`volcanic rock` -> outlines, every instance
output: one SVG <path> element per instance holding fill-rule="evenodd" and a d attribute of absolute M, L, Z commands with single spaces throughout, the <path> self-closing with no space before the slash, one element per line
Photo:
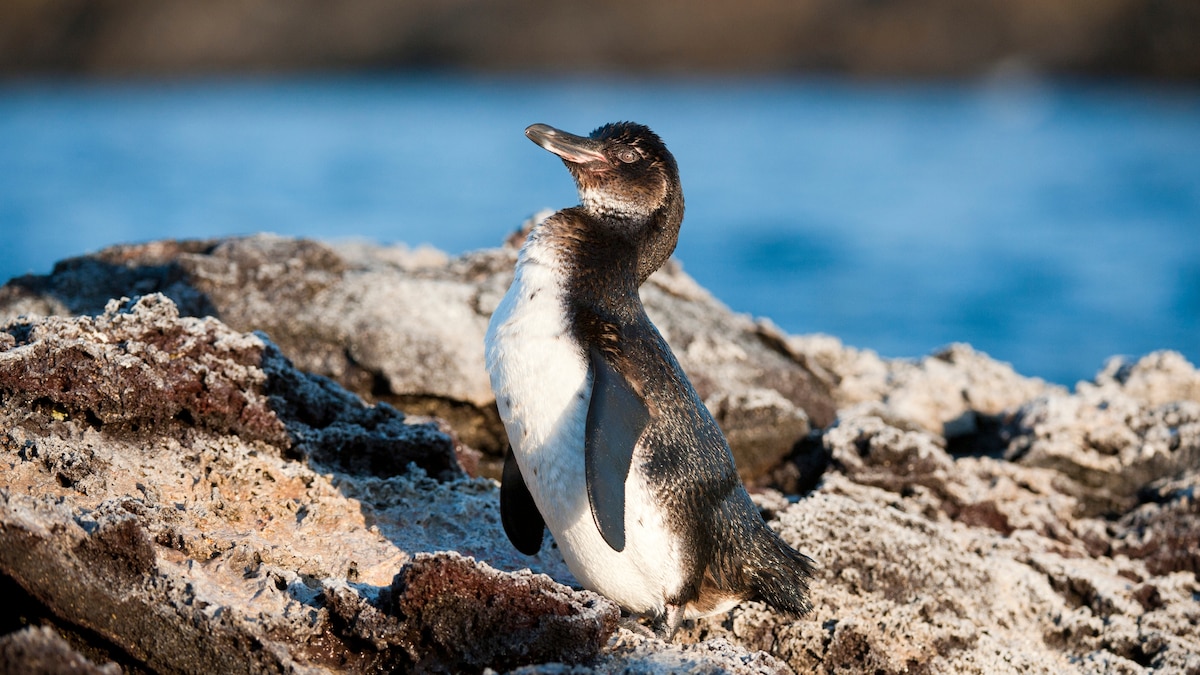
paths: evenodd
<path fill-rule="evenodd" d="M 238 331 L 263 331 L 299 369 L 326 376 L 368 400 L 386 402 L 411 414 L 436 416 L 448 421 L 463 444 L 489 453 L 494 476 L 506 441 L 484 365 L 483 340 L 489 318 L 511 281 L 517 250 L 511 247 L 469 253 L 453 259 L 432 251 L 347 245 L 340 249 L 316 242 L 262 235 L 216 241 L 166 242 L 114 247 L 91 256 L 61 262 L 48 277 L 19 277 L 0 289 L 0 320 L 21 315 L 98 314 L 112 298 L 158 292 L 173 299 L 182 315 L 213 316 Z M 642 291 L 648 311 L 673 348 L 685 370 L 728 435 L 745 479 L 754 479 L 779 461 L 811 428 L 832 422 L 835 407 L 828 386 L 746 317 L 731 312 L 687 276 L 676 263 L 653 275 Z"/>
<path fill-rule="evenodd" d="M 731 314 L 674 266 L 655 276 L 643 291 L 651 314 L 738 445 L 775 445 L 770 452 L 737 457 L 756 465 L 754 499 L 772 528 L 819 563 L 808 617 L 784 616 L 755 601 L 685 626 L 670 644 L 648 636 L 605 599 L 578 588 L 548 535 L 538 556 L 524 557 L 510 546 L 499 523 L 497 484 L 463 469 L 476 459 L 458 424 L 474 442 L 487 438 L 485 404 L 470 382 L 442 382 L 400 358 L 440 359 L 449 377 L 485 379 L 474 338 L 437 344 L 434 334 L 454 328 L 478 336 L 506 285 L 515 251 L 502 249 L 463 256 L 254 237 L 216 242 L 147 244 L 65 262 L 50 277 L 18 279 L 0 292 L 0 452 L 0 589 L 11 602 L 0 613 L 0 664 L 6 672 L 204 671 L 625 673 L 1200 672 L 1200 507 L 1200 373 L 1175 352 L 1158 352 L 1133 361 L 1112 361 L 1072 392 L 1023 376 L 962 344 L 918 360 L 885 360 L 823 336 L 787 336 L 768 322 Z M 454 401 L 418 412 L 470 410 L 452 420 L 406 415 L 392 386 L 413 382 L 410 401 Z M 287 355 L 350 383 L 371 382 L 368 403 L 331 378 L 298 368 Z M 359 344 L 355 335 L 392 332 L 388 346 Z M 434 295 L 450 303 L 441 328 L 428 301 Z M 235 329 L 223 317 L 248 322 L 260 312 L 259 325 Z"/>

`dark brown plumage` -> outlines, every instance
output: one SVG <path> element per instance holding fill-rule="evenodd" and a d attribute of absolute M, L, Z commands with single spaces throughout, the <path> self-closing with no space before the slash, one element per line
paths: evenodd
<path fill-rule="evenodd" d="M 760 598 L 779 610 L 799 614 L 810 608 L 806 595 L 813 562 L 784 543 L 763 521 L 740 481 L 726 440 L 642 306 L 637 288 L 669 258 L 676 244 L 685 206 L 676 162 L 659 137 L 642 124 L 618 123 L 601 127 L 585 138 L 536 124 L 525 131 L 533 141 L 562 158 L 577 184 L 582 204 L 556 212 L 533 232 L 520 264 L 545 265 L 543 258 L 552 258 L 561 300 L 557 308 L 588 372 L 586 422 L 583 441 L 588 501 L 595 526 L 612 552 L 626 553 L 628 528 L 639 528 L 646 513 L 630 516 L 626 504 L 653 504 L 654 518 L 664 523 L 677 569 L 671 569 L 658 600 L 645 605 L 660 615 L 664 632 L 672 633 L 684 616 L 704 616 L 743 599 Z M 555 503 L 535 504 L 517 462 L 506 464 L 501 513 L 510 538 L 525 552 L 539 544 L 544 520 L 531 512 L 535 507 L 549 524 Z M 610 555 L 589 542 L 579 550 L 563 550 L 577 577 L 603 579 L 587 556 Z M 579 456 L 564 449 L 526 449 L 528 462 L 573 461 Z M 493 386 L 506 387 L 502 353 L 493 349 Z M 620 586 L 594 588 L 609 595 L 621 595 Z M 649 577 L 630 581 L 643 586 L 659 583 Z M 540 485 L 540 494 L 555 494 L 553 485 Z M 639 529 L 640 545 L 648 545 L 647 531 Z M 626 495 L 634 485 L 648 494 Z M 512 316 L 492 320 L 507 325 Z"/>

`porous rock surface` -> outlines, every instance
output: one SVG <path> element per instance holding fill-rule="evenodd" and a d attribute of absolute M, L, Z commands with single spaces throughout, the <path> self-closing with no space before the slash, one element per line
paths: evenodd
<path fill-rule="evenodd" d="M 506 442 L 484 365 L 483 340 L 489 318 L 511 282 L 517 251 L 515 246 L 474 252 L 452 259 L 435 251 L 345 244 L 338 248 L 318 242 L 263 235 L 214 241 L 159 242 L 111 248 L 91 256 L 64 261 L 47 277 L 22 276 L 0 289 L 0 320 L 21 315 L 96 314 L 111 298 L 158 292 L 172 298 L 184 316 L 214 316 L 237 331 L 263 331 L 301 370 L 324 375 L 370 401 L 385 401 L 411 414 L 432 415 L 448 421 L 467 446 L 484 451 L 489 475 L 498 476 L 498 461 Z M 651 278 L 642 292 L 649 312 L 668 340 L 699 391 L 729 435 L 743 475 L 752 480 L 778 462 L 813 425 L 822 426 L 833 420 L 834 405 L 829 386 L 772 339 L 765 339 L 750 318 L 731 313 L 673 263 Z"/>
<path fill-rule="evenodd" d="M 528 559 L 503 546 L 492 483 L 468 478 L 460 466 L 453 439 L 431 422 L 413 423 L 386 403 L 368 407 L 332 382 L 296 370 L 269 342 L 256 335 L 235 332 L 216 320 L 181 317 L 165 295 L 148 295 L 135 302 L 112 301 L 98 317 L 24 319 L 0 328 L 0 463 L 0 569 L 28 599 L 14 610 L 99 639 L 117 660 L 157 671 L 219 672 L 336 670 L 367 671 L 417 665 L 431 671 L 547 660 L 546 642 L 570 644 L 548 655 L 577 661 L 598 651 L 616 627 L 617 609 L 606 600 L 526 573 L 512 577 L 459 555 L 472 555 L 509 570 L 528 567 L 570 579 L 560 559 Z M 457 588 L 487 600 L 449 604 L 427 589 L 439 565 L 456 571 Z M 455 644 L 429 648 L 424 634 L 439 625 L 459 626 Z M 474 643 L 499 645 L 481 653 Z M 430 558 L 413 553 L 448 550 Z"/>
<path fill-rule="evenodd" d="M 788 336 L 768 322 L 730 314 L 677 268 L 658 274 L 644 291 L 647 308 L 724 424 L 734 412 L 780 433 L 742 437 L 741 445 L 777 445 L 764 455 L 739 453 L 739 462 L 757 462 L 755 500 L 781 536 L 819 562 L 810 616 L 788 618 L 754 602 L 684 627 L 671 645 L 629 628 L 609 601 L 577 588 L 548 537 L 537 558 L 516 554 L 500 531 L 495 482 L 468 475 L 487 436 L 486 395 L 474 397 L 471 372 L 480 347 L 431 337 L 457 321 L 478 337 L 506 284 L 515 253 L 507 248 L 452 259 L 430 252 L 255 237 L 217 242 L 146 244 L 65 262 L 49 278 L 19 278 L 0 292 L 0 432 L 0 593 L 13 600 L 0 613 L 0 667 L 5 672 L 378 672 L 382 671 L 567 673 L 676 672 L 1200 673 L 1200 504 L 1200 373 L 1177 354 L 1162 351 L 1132 362 L 1114 361 L 1073 392 L 1026 377 L 961 344 L 915 361 L 887 361 L 824 336 Z M 407 416 L 384 399 L 423 413 L 470 410 L 450 419 Z M 430 328 L 439 297 L 446 303 L 447 327 Z M 366 383 L 370 404 L 342 386 Z M 363 334 L 391 342 L 373 347 L 352 339 Z"/>

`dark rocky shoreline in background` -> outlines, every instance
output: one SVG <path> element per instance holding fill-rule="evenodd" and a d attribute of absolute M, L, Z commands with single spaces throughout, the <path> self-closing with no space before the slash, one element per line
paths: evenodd
<path fill-rule="evenodd" d="M 350 0 L 338 3 L 269 3 L 229 0 L 198 3 L 184 0 L 33 0 L 0 4 L 0 74 L 57 73 L 166 76 L 223 73 L 366 69 L 457 69 L 488 72 L 699 73 L 818 73 L 873 77 L 969 77 L 994 72 L 1026 71 L 1062 76 L 1115 76 L 1183 80 L 1200 78 L 1200 6 L 1191 0 L 1041 0 L 1037 2 L 928 0 L 861 2 L 768 0 L 745 4 L 624 0 L 603 3 L 524 1 L 482 3 L 465 0 L 418 0 L 400 3 L 381 0 Z"/>
<path fill-rule="evenodd" d="M 49 276 L 13 279 L 0 290 L 0 588 L 13 602 L 0 612 L 0 671 L 149 672 L 507 671 L 557 673 L 712 672 L 1200 673 L 1200 504 L 1200 371 L 1172 351 L 1108 364 L 1073 392 L 1022 375 L 963 344 L 915 361 L 882 359 L 824 336 L 788 336 L 768 322 L 732 313 L 672 263 L 642 289 L 647 308 L 727 434 L 761 510 L 788 541 L 820 563 L 810 616 L 794 621 L 753 602 L 690 626 L 670 646 L 618 625 L 618 609 L 601 597 L 577 589 L 553 547 L 530 559 L 511 549 L 499 526 L 494 476 L 503 442 L 483 367 L 482 338 L 488 317 L 509 283 L 516 250 L 511 246 L 452 257 L 433 251 L 259 237 L 121 246 L 60 263 Z"/>

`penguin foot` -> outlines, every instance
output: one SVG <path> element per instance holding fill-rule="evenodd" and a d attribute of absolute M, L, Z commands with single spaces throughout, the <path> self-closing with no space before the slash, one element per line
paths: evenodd
<path fill-rule="evenodd" d="M 642 636 L 670 642 L 678 630 L 683 620 L 684 607 L 675 605 L 667 605 L 663 613 L 655 616 L 624 615 L 618 625 Z M 643 618 L 647 619 L 647 623 L 641 623 Z"/>
<path fill-rule="evenodd" d="M 684 612 L 684 607 L 680 605 L 667 604 L 663 614 L 656 617 L 652 620 L 651 626 L 656 637 L 667 642 L 671 641 L 678 630 L 683 620 Z"/>
<path fill-rule="evenodd" d="M 643 637 L 650 638 L 655 638 L 659 636 L 650 628 L 640 622 L 638 616 L 634 615 L 628 615 L 622 617 L 619 622 L 619 626 L 624 628 Z"/>

